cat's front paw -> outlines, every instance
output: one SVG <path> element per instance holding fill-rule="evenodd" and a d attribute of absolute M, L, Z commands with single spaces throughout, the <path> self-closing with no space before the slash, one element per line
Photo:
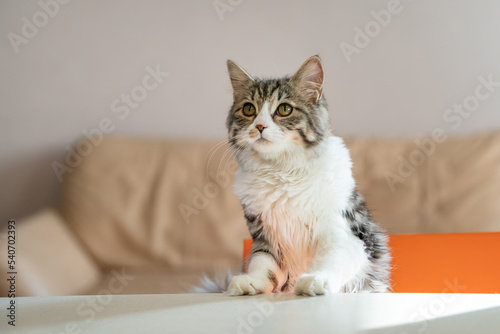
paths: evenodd
<path fill-rule="evenodd" d="M 250 295 L 254 295 L 265 292 L 265 285 L 264 288 L 259 280 L 249 276 L 250 275 L 238 275 L 233 277 L 231 282 L 228 288 L 228 294 L 232 296 Z"/>
<path fill-rule="evenodd" d="M 311 296 L 324 295 L 329 291 L 328 287 L 328 283 L 327 279 L 323 275 L 315 274 L 303 274 L 299 279 L 295 286 L 295 294 L 300 295 Z"/>

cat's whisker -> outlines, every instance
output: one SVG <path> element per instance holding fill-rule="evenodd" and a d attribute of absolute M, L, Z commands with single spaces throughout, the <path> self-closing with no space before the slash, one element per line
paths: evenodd
<path fill-rule="evenodd" d="M 223 171 L 227 171 L 226 169 L 229 164 L 230 159 L 236 159 L 237 154 L 243 150 L 245 148 L 241 146 L 232 145 L 234 146 L 231 146 L 231 149 L 233 149 L 233 153 L 231 157 L 230 156 L 226 162 L 225 166 L 223 167 Z M 232 147 L 235 146 L 237 147 Z"/>
<path fill-rule="evenodd" d="M 230 154 L 233 150 L 234 149 L 233 146 L 235 145 L 231 145 L 224 153 L 218 167 L 217 172 L 217 177 L 219 177 L 220 167 L 221 169 L 222 164 L 228 153 Z"/>
<path fill-rule="evenodd" d="M 210 154 L 210 156 L 206 164 L 205 175 L 208 181 L 209 177 L 209 174 L 210 164 L 213 158 L 219 149 L 220 149 L 231 142 L 231 140 L 236 139 L 243 138 L 243 136 L 241 135 L 237 135 L 222 141 L 213 146 L 206 155 L 205 158 Z"/>
<path fill-rule="evenodd" d="M 213 157 L 218 150 L 226 144 L 229 143 L 229 139 L 226 139 L 216 144 L 209 150 L 205 156 L 205 161 L 207 160 L 207 156 L 210 155 L 210 156 L 206 164 L 206 167 L 205 172 L 207 180 L 209 179 L 209 174 L 210 164 Z"/>

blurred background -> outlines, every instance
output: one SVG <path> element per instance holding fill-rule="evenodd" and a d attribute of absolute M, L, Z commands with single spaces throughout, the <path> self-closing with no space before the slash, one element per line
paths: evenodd
<path fill-rule="evenodd" d="M 225 64 L 226 59 L 233 59 L 255 76 L 280 76 L 293 73 L 311 55 L 318 54 L 322 57 L 326 73 L 325 94 L 330 107 L 332 128 L 341 136 L 413 137 L 429 134 L 438 126 L 451 135 L 489 131 L 500 127 L 500 93 L 493 94 L 459 125 L 444 120 L 445 111 L 474 92 L 479 76 L 500 81 L 500 3 L 496 1 L 425 1 L 266 1 L 262 0 L 140 1 L 43 1 L 2 1 L 0 5 L 0 98 L 2 102 L 0 119 L 0 222 L 10 218 L 21 218 L 57 201 L 59 181 L 50 164 L 54 161 L 64 162 L 68 146 L 83 136 L 82 131 L 97 129 L 103 117 L 111 120 L 114 127 L 112 134 L 182 138 L 223 139 L 226 135 L 224 121 L 232 96 Z M 136 90 L 130 109 L 121 99 L 122 94 L 131 94 L 133 88 L 142 85 L 149 68 L 166 74 L 153 90 Z M 389 19 L 382 14 L 389 11 Z M 111 108 L 117 98 L 120 102 Z"/>
<path fill-rule="evenodd" d="M 226 145 L 215 145 L 226 138 L 225 118 L 233 99 L 225 61 L 231 58 L 256 77 L 273 77 L 293 74 L 310 55 L 321 55 L 326 73 L 324 90 L 334 133 L 347 138 L 359 187 L 375 217 L 391 234 L 500 231 L 500 2 L 495 0 L 468 1 L 464 0 L 288 1 L 240 0 L 156 1 L 13 0 L 0 2 L 0 202 L 0 226 L 4 232 L 8 219 L 19 219 L 17 253 L 20 262 L 18 295 L 45 295 L 127 293 L 169 293 L 186 291 L 186 282 L 197 283 L 201 272 L 217 272 L 219 268 L 241 269 L 242 240 L 249 237 L 238 201 L 230 189 L 235 165 L 230 164 Z M 7 295 L 6 279 L 1 281 L 0 296 Z M 0 271 L 7 273 L 7 261 L 0 260 Z M 6 233 L 0 233 L 0 244 L 6 241 Z M 436 291 L 444 290 L 444 279 Z M 122 139 L 102 140 L 103 136 Z"/>

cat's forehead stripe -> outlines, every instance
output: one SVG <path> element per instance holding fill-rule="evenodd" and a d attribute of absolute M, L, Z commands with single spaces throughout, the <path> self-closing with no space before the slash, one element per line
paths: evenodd
<path fill-rule="evenodd" d="M 259 98 L 264 99 L 268 99 L 272 97 L 275 93 L 276 91 L 280 89 L 280 84 L 275 80 L 268 80 L 264 81 L 258 81 L 256 84 L 256 90 L 259 94 Z"/>

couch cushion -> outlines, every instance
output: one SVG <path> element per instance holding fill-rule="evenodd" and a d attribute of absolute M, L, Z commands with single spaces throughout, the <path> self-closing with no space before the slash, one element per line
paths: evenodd
<path fill-rule="evenodd" d="M 152 140 L 107 138 L 63 181 L 63 198 L 60 208 L 63 215 L 84 241 L 96 260 L 104 267 L 129 266 L 140 266 L 157 263 L 172 269 L 196 269 L 232 265 L 241 261 L 241 242 L 248 234 L 239 202 L 232 190 L 234 168 L 225 144 L 211 151 L 216 142 L 187 142 Z"/>
<path fill-rule="evenodd" d="M 102 278 L 100 268 L 94 263 L 76 235 L 67 225 L 56 211 L 52 209 L 47 209 L 16 223 L 16 256 L 15 271 L 18 272 L 16 296 L 36 296 L 67 295 L 83 293 Z M 0 282 L 0 297 L 6 297 L 8 289 L 7 281 L 3 278 Z M 7 234 L 0 234 L 0 245 L 5 246 L 7 252 Z M 0 268 L 3 273 L 11 271 L 7 266 L 7 261 L 0 261 Z"/>
<path fill-rule="evenodd" d="M 475 232 L 500 231 L 500 132 L 473 136 L 450 139 L 436 146 L 436 150 L 431 156 L 424 170 L 425 174 L 422 185 L 423 195 L 421 210 L 421 230 L 426 233 L 455 232 Z"/>

